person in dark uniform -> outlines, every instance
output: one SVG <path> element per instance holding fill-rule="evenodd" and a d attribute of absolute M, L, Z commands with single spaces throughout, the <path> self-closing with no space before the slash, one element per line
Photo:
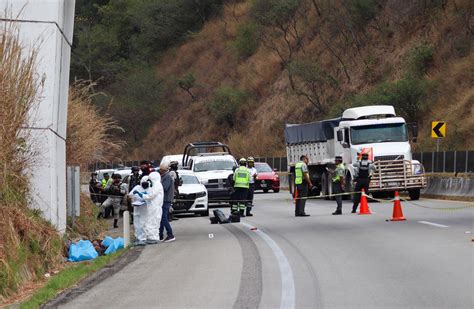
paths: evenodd
<path fill-rule="evenodd" d="M 335 198 L 337 205 L 336 211 L 331 214 L 335 215 L 341 215 L 342 213 L 342 195 L 337 195 L 344 192 L 345 180 L 345 168 L 343 162 L 343 160 L 341 156 L 336 156 L 335 159 L 336 168 L 333 174 L 332 181 L 332 194 L 336 194 Z"/>
<path fill-rule="evenodd" d="M 373 164 L 369 159 L 368 153 L 364 153 L 361 155 L 361 159 L 353 164 L 354 169 L 354 173 L 355 185 L 354 191 L 358 192 L 364 189 L 366 195 L 369 191 L 370 180 L 372 173 L 375 168 Z M 361 193 L 354 193 L 354 199 L 353 204 L 352 213 L 356 213 L 359 203 L 360 203 Z"/>
<path fill-rule="evenodd" d="M 299 162 L 295 164 L 295 186 L 297 194 L 295 209 L 295 216 L 300 216 L 305 217 L 310 215 L 305 213 L 305 207 L 306 199 L 308 195 L 309 189 L 314 188 L 310 178 L 307 165 L 309 161 L 307 155 L 302 155 Z"/>

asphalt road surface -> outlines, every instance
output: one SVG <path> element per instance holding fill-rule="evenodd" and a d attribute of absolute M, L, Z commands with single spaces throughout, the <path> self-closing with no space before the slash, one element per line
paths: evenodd
<path fill-rule="evenodd" d="M 408 221 L 398 222 L 385 221 L 392 216 L 392 203 L 369 203 L 372 215 L 350 214 L 351 206 L 349 202 L 344 203 L 342 216 L 331 215 L 335 208 L 335 201 L 312 200 L 307 203 L 306 211 L 311 217 L 294 217 L 294 208 L 288 192 L 256 194 L 254 216 L 243 218 L 241 223 L 218 225 L 211 225 L 207 217 L 186 217 L 172 223 L 177 240 L 171 243 L 162 243 L 145 248 L 139 258 L 118 272 L 63 306 L 65 308 L 375 308 L 474 308 L 474 241 L 474 210 L 472 203 L 423 199 L 413 204 L 402 202 L 403 212 Z"/>

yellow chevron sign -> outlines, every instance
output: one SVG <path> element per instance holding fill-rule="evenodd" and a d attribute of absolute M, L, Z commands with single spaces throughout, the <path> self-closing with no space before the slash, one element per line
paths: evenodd
<path fill-rule="evenodd" d="M 446 123 L 442 121 L 432 121 L 432 125 L 431 136 L 433 138 L 444 138 L 446 135 Z"/>

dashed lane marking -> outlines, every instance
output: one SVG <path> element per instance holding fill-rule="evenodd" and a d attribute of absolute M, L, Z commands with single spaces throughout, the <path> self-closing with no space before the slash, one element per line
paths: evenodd
<path fill-rule="evenodd" d="M 418 223 L 434 226 L 442 228 L 448 228 L 449 226 L 444 225 L 436 223 L 434 223 L 426 221 L 417 221 Z"/>

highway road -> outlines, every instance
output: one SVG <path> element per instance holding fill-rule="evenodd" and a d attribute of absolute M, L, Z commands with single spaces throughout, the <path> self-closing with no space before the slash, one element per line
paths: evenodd
<path fill-rule="evenodd" d="M 241 223 L 218 225 L 211 225 L 207 217 L 186 217 L 172 223 L 175 230 L 176 241 L 146 247 L 138 258 L 120 271 L 62 306 L 64 308 L 302 308 L 474 308 L 474 244 L 471 240 L 474 236 L 474 210 L 472 203 L 424 199 L 412 204 L 402 201 L 403 211 L 407 221 L 399 222 L 386 221 L 392 215 L 392 203 L 369 203 L 372 215 L 350 214 L 351 204 L 345 201 L 342 217 L 331 215 L 335 208 L 335 201 L 312 200 L 307 203 L 306 211 L 311 217 L 293 217 L 294 209 L 288 191 L 279 193 L 257 194 L 254 209 L 255 216 L 243 218 Z"/>

